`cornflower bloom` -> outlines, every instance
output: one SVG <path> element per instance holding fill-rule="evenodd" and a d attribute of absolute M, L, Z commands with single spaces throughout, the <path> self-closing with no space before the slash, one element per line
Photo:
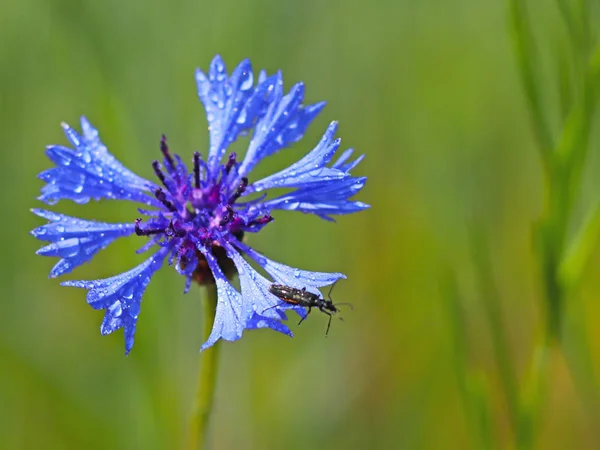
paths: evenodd
<path fill-rule="evenodd" d="M 120 163 L 101 142 L 97 131 L 85 118 L 81 119 L 82 135 L 67 125 L 62 125 L 72 148 L 56 145 L 47 146 L 46 154 L 56 166 L 38 175 L 45 182 L 39 199 L 51 206 L 63 198 L 85 204 L 91 199 L 128 200 L 146 205 L 138 210 L 144 217 L 128 223 L 108 223 L 80 219 L 42 209 L 32 211 L 50 222 L 33 230 L 31 235 L 50 243 L 38 250 L 37 254 L 61 258 L 49 273 L 51 278 L 71 272 L 76 267 L 91 260 L 95 254 L 118 238 L 135 234 L 149 239 L 137 253 L 157 249 L 150 257 L 129 271 L 106 279 L 62 282 L 62 285 L 88 289 L 87 301 L 93 308 L 106 310 L 101 329 L 103 336 L 124 327 L 126 354 L 132 349 L 142 296 L 154 273 L 167 261 L 186 278 L 186 293 L 192 281 L 202 284 L 216 284 L 218 299 L 213 330 L 201 349 L 205 349 L 221 338 L 230 341 L 239 340 L 244 330 L 265 327 L 293 336 L 283 321 L 290 307 L 304 317 L 304 309 L 281 303 L 268 289 L 273 282 L 313 291 L 346 277 L 340 273 L 324 273 L 301 270 L 270 260 L 244 243 L 244 234 L 258 232 L 273 220 L 273 210 L 290 210 L 313 214 L 331 221 L 331 215 L 346 214 L 366 209 L 368 205 L 351 199 L 364 185 L 366 178 L 351 176 L 350 172 L 363 157 L 348 163 L 353 150 L 346 150 L 335 163 L 330 164 L 341 141 L 335 138 L 336 122 L 331 124 L 316 147 L 303 158 L 286 169 L 259 180 L 251 181 L 250 172 L 260 161 L 301 139 L 307 127 L 324 106 L 324 102 L 303 106 L 304 85 L 298 82 L 285 96 L 281 72 L 269 77 L 262 70 L 255 85 L 250 61 L 244 59 L 229 76 L 221 57 L 215 56 L 207 75 L 197 69 L 195 76 L 199 97 L 205 108 L 209 127 L 210 146 L 206 160 L 196 151 L 190 173 L 179 156 L 170 152 L 165 135 L 161 141 L 162 163 L 156 160 L 152 164 L 159 183 L 154 183 L 136 175 Z M 226 151 L 236 138 L 253 131 L 244 159 Z M 269 280 L 256 271 L 242 254 L 261 266 L 274 281 Z M 289 192 L 268 199 L 266 191 L 273 188 L 287 188 Z M 227 281 L 236 273 L 240 278 L 241 294 Z"/>

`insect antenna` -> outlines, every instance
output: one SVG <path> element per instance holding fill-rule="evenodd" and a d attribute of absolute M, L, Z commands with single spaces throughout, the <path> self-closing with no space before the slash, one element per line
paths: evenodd
<path fill-rule="evenodd" d="M 343 302 L 339 303 L 335 303 L 334 306 L 337 306 L 335 307 L 342 305 L 347 306 L 352 310 L 354 309 L 353 305 L 350 303 L 346 302 Z"/>

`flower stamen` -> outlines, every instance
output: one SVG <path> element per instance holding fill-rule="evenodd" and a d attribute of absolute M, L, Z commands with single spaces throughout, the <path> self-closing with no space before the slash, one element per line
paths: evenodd
<path fill-rule="evenodd" d="M 135 232 L 137 236 L 148 236 L 163 233 L 165 230 L 162 228 L 147 229 L 143 229 L 139 226 L 142 221 L 141 217 L 135 220 Z"/>
<path fill-rule="evenodd" d="M 169 211 L 173 212 L 177 212 L 177 210 L 173 204 L 173 203 L 168 200 L 166 195 L 164 191 L 160 188 L 157 188 L 155 192 L 155 196 Z"/>
<path fill-rule="evenodd" d="M 235 212 L 231 206 L 226 204 L 225 209 L 226 207 L 226 212 L 223 216 L 219 224 L 220 226 L 224 226 L 231 222 L 234 218 L 235 216 Z"/>
<path fill-rule="evenodd" d="M 237 156 L 235 152 L 232 152 L 229 156 L 228 161 L 226 164 L 225 168 L 225 172 L 228 176 L 233 167 L 236 163 L 236 160 Z"/>
<path fill-rule="evenodd" d="M 197 151 L 195 151 L 193 157 L 193 161 L 194 181 L 194 185 L 196 189 L 200 189 L 200 178 L 201 180 L 200 168 L 201 154 Z"/>
<path fill-rule="evenodd" d="M 160 149 L 164 156 L 168 167 L 167 168 L 169 171 L 174 170 L 175 164 L 175 163 L 169 151 L 169 149 L 166 140 L 166 135 L 163 134 L 161 138 L 160 147 Z"/>
<path fill-rule="evenodd" d="M 152 166 L 156 175 L 164 186 L 168 189 L 169 189 L 165 175 L 163 171 L 162 172 L 162 167 L 159 161 L 156 160 L 152 162 Z"/>
<path fill-rule="evenodd" d="M 243 176 L 234 194 L 229 198 L 228 203 L 229 204 L 233 204 L 243 193 L 246 189 L 248 185 L 248 178 Z"/>
<path fill-rule="evenodd" d="M 269 223 L 275 219 L 269 214 L 265 214 L 263 217 L 255 219 L 249 222 L 248 225 L 250 227 L 254 225 L 264 225 Z"/>
<path fill-rule="evenodd" d="M 177 237 L 185 237 L 187 234 L 187 232 L 183 227 L 179 226 L 179 223 L 174 224 L 174 221 L 170 221 L 169 224 L 168 228 L 165 230 L 166 234 Z"/>

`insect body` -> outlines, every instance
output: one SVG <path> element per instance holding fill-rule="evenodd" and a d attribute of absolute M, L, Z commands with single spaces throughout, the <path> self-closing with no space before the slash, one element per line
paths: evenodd
<path fill-rule="evenodd" d="M 308 308 L 307 315 L 301 319 L 298 325 L 300 325 L 312 310 L 312 308 L 317 308 L 322 312 L 328 315 L 329 319 L 326 334 L 328 334 L 331 322 L 332 315 L 340 311 L 333 302 L 330 295 L 334 285 L 330 289 L 327 299 L 306 290 L 306 288 L 299 289 L 284 285 L 277 284 L 273 284 L 269 287 L 269 291 L 285 303 Z M 353 307 L 349 303 L 338 303 L 337 305 L 344 304 Z M 275 307 L 280 305 L 275 305 Z"/>

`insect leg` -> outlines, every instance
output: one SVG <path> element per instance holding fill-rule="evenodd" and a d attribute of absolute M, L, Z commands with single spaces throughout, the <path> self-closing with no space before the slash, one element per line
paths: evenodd
<path fill-rule="evenodd" d="M 301 318 L 299 322 L 298 321 L 298 325 L 299 325 L 307 318 L 311 311 L 312 307 L 308 307 L 308 310 L 306 316 L 302 317 Z"/>
<path fill-rule="evenodd" d="M 288 304 L 285 302 L 281 302 L 271 307 L 265 309 L 261 312 L 263 313 L 269 310 L 277 307 L 282 306 Z"/>
<path fill-rule="evenodd" d="M 337 280 L 332 284 L 328 294 L 328 298 L 331 302 L 332 301 L 331 297 L 331 293 L 333 289 L 339 280 L 339 279 Z"/>
<path fill-rule="evenodd" d="M 326 311 L 321 310 L 329 316 L 328 327 L 327 325 L 326 333 L 325 337 L 327 337 L 330 327 L 332 318 L 332 314 Z"/>

